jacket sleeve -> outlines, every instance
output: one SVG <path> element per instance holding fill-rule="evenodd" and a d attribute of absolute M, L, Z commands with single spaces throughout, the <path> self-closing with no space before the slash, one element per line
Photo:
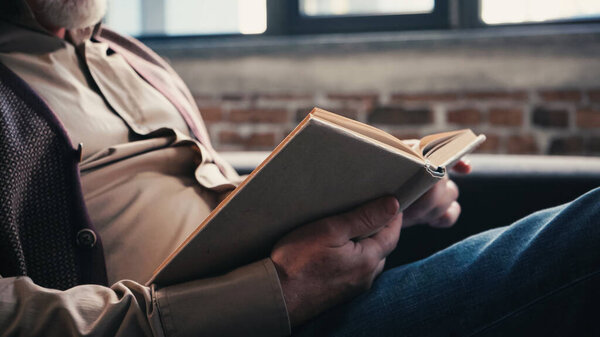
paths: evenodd
<path fill-rule="evenodd" d="M 290 330 L 287 313 L 276 272 L 269 258 L 237 269 L 225 275 L 162 288 L 146 287 L 130 280 L 118 281 L 111 288 L 97 285 L 82 285 L 63 291 L 44 288 L 36 285 L 27 277 L 0 278 L 0 336 L 7 336 L 176 336 L 249 335 L 279 336 L 289 334 Z"/>

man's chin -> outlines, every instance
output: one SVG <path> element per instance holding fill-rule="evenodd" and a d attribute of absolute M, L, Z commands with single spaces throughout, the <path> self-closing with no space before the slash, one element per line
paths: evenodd
<path fill-rule="evenodd" d="M 35 14 L 37 20 L 46 27 L 73 29 L 85 28 L 93 25 L 99 22 L 105 14 L 106 10 L 106 0 L 30 0 L 29 2 Z"/>

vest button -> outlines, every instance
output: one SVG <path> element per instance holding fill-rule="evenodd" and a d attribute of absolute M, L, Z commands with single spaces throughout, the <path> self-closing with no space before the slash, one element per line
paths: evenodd
<path fill-rule="evenodd" d="M 79 247 L 86 248 L 90 248 L 94 247 L 97 241 L 97 237 L 95 233 L 90 229 L 85 229 L 79 230 L 76 236 L 76 242 Z"/>

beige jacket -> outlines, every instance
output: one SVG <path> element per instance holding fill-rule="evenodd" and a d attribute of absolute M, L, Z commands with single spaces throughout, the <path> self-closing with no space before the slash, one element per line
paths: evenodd
<path fill-rule="evenodd" d="M 0 60 L 33 87 L 62 121 L 74 143 L 83 143 L 83 157 L 80 166 L 87 207 L 104 243 L 110 287 L 83 285 L 64 291 L 40 288 L 25 277 L 0 277 L 0 335 L 158 335 L 286 335 L 290 330 L 287 314 L 276 271 L 268 258 L 222 276 L 158 289 L 141 286 L 155 266 L 187 236 L 218 202 L 219 194 L 232 188 L 238 176 L 213 150 L 190 94 L 184 87 L 183 97 L 169 97 L 149 79 L 183 83 L 173 72 L 158 69 L 151 74 L 139 74 L 129 65 L 128 49 L 112 50 L 99 34 L 100 27 L 68 32 L 68 42 L 59 41 L 36 23 L 31 12 L 22 0 L 10 0 L 7 4 L 14 8 L 0 12 Z M 49 45 L 61 47 L 45 49 Z"/>

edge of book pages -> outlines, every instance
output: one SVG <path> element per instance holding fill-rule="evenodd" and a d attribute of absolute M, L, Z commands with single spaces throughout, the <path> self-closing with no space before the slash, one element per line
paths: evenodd
<path fill-rule="evenodd" d="M 441 165 L 433 165 L 427 160 L 420 160 L 412 155 L 393 146 L 380 141 L 376 139 L 371 139 L 330 121 L 314 116 L 317 113 L 324 113 L 337 116 L 341 119 L 364 125 L 373 131 L 393 137 L 385 132 L 371 126 L 326 111 L 315 107 L 298 125 L 291 133 L 287 135 L 277 147 L 270 153 L 268 157 L 249 174 L 244 181 L 231 192 L 201 223 L 154 271 L 151 277 L 146 283 L 148 286 L 152 284 L 162 269 L 166 267 L 187 245 L 190 241 L 194 239 L 219 212 L 236 196 L 237 192 L 242 190 L 249 181 L 257 174 L 290 142 L 308 123 L 313 118 L 334 127 L 344 129 L 354 136 L 370 141 L 376 145 L 398 153 L 411 160 L 424 165 L 427 170 L 432 176 L 439 177 L 444 176 L 446 172 L 445 168 L 453 165 L 457 162 L 466 154 L 472 151 L 486 140 L 484 135 L 479 135 L 471 142 L 464 147 Z"/>
<path fill-rule="evenodd" d="M 345 130 L 360 138 L 402 155 L 412 160 L 416 159 L 420 163 L 424 163 L 428 171 L 435 176 L 445 174 L 445 168 L 454 165 L 462 157 L 467 153 L 471 152 L 487 139 L 484 135 L 476 135 L 469 129 L 464 129 L 440 133 L 429 135 L 419 140 L 419 151 L 415 150 L 408 146 L 402 141 L 384 131 L 371 126 L 315 107 L 309 114 L 305 120 L 312 117 L 322 122 Z M 437 148 L 445 148 L 450 142 L 452 146 L 446 149 L 446 151 L 434 152 L 431 157 L 422 156 L 422 152 L 431 143 L 435 144 L 436 140 L 442 140 L 441 144 L 434 146 Z M 454 149 L 453 154 L 446 158 L 439 156 L 449 152 L 452 147 Z M 336 124 L 336 122 L 341 122 L 344 124 Z"/>

